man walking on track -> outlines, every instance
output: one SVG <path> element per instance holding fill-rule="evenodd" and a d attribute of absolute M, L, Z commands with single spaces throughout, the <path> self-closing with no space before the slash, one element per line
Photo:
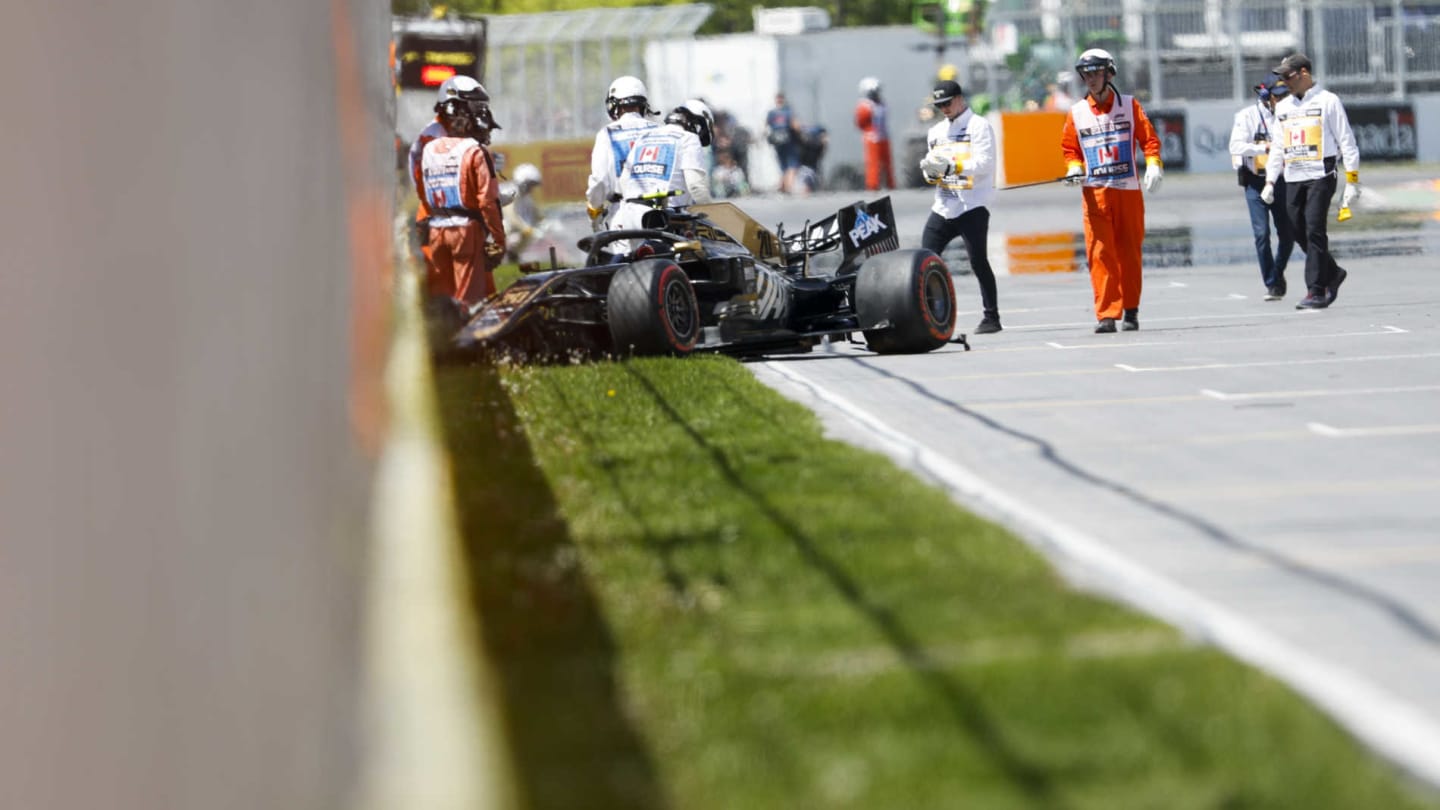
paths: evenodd
<path fill-rule="evenodd" d="M 1295 229 L 1296 239 L 1306 254 L 1307 296 L 1297 304 L 1297 309 L 1323 309 L 1333 304 L 1348 273 L 1336 263 L 1329 250 L 1326 216 L 1338 182 L 1336 167 L 1337 156 L 1344 164 L 1347 182 L 1341 202 L 1341 216 L 1348 219 L 1351 203 L 1359 196 L 1359 152 L 1345 109 L 1336 95 L 1318 86 L 1311 75 L 1311 61 L 1303 54 L 1290 54 L 1273 70 L 1290 89 L 1290 96 L 1276 104 L 1275 115 L 1281 136 L 1273 141 L 1266 170 L 1266 184 L 1260 195 L 1268 203 L 1275 201 L 1277 183 L 1283 176 L 1286 211 Z"/>
<path fill-rule="evenodd" d="M 1267 203 L 1261 197 L 1266 181 L 1266 166 L 1271 145 L 1279 134 L 1274 115 L 1276 103 L 1289 94 L 1288 87 L 1273 73 L 1254 88 L 1258 98 L 1255 104 L 1247 106 L 1235 114 L 1229 146 L 1240 184 L 1244 188 L 1262 280 L 1266 288 L 1265 301 L 1281 300 L 1287 291 L 1284 273 L 1295 243 L 1291 222 L 1285 210 L 1283 188 L 1278 194 L 1283 200 L 1278 203 Z M 1272 219 L 1278 244 L 1272 253 L 1270 224 Z M 1277 187 L 1284 183 L 1282 179 L 1277 181 Z"/>
<path fill-rule="evenodd" d="M 1115 333 L 1117 319 L 1124 317 L 1120 328 L 1129 331 L 1139 329 L 1138 314 L 1142 283 L 1142 248 L 1145 232 L 1144 198 L 1137 160 L 1140 154 L 1145 155 L 1144 191 L 1156 192 L 1163 176 L 1159 138 L 1139 102 L 1129 95 L 1120 95 L 1110 79 L 1117 74 L 1113 56 L 1103 49 L 1091 49 L 1082 53 L 1074 68 L 1086 86 L 1087 96 L 1072 106 L 1062 133 L 1062 151 L 1067 164 L 1067 183 L 1083 185 L 1083 217 L 1087 257 L 1094 294 L 1097 333 Z"/>
<path fill-rule="evenodd" d="M 988 260 L 989 201 L 994 196 L 994 173 L 996 165 L 996 146 L 992 128 L 984 117 L 977 115 L 968 107 L 959 84 L 952 80 L 942 80 L 935 85 L 931 95 L 932 104 L 942 117 L 927 133 L 927 153 L 919 165 L 926 182 L 936 186 L 935 200 L 922 234 L 921 246 L 940 256 L 948 244 L 958 237 L 964 241 L 973 273 L 980 286 L 983 314 L 973 333 L 986 334 L 1002 331 L 995 276 Z"/>

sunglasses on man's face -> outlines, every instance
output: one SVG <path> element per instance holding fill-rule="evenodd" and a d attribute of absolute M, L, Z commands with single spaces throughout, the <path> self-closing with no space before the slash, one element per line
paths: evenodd
<path fill-rule="evenodd" d="M 1098 74 L 1103 72 L 1107 69 L 1102 66 L 1098 66 L 1096 67 L 1083 68 L 1079 71 L 1081 75 L 1086 77 Z"/>

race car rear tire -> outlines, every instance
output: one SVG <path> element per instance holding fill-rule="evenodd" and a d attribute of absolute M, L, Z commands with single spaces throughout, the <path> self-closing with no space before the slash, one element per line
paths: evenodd
<path fill-rule="evenodd" d="M 955 294 L 949 270 L 938 256 L 927 250 L 905 250 L 882 253 L 866 259 L 857 273 L 855 289 L 855 305 L 861 327 L 870 348 L 877 353 L 923 353 L 939 348 L 949 340 L 955 324 Z"/>
<path fill-rule="evenodd" d="M 689 278 L 679 266 L 667 259 L 650 259 L 627 265 L 616 272 L 611 282 L 607 299 L 608 321 L 615 354 L 621 356 L 687 355 L 694 349 L 700 330 L 699 307 Z"/>

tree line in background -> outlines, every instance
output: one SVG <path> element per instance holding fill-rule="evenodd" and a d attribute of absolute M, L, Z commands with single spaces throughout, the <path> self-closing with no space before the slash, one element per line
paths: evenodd
<path fill-rule="evenodd" d="M 753 31 L 752 7 L 773 8 L 806 5 L 821 8 L 829 13 L 833 27 L 904 24 L 911 22 L 910 3 L 891 0 L 778 0 L 704 0 L 715 8 L 698 34 L 720 34 Z M 455 0 L 444 5 L 457 13 L 482 15 L 532 13 L 582 10 L 600 7 L 623 7 L 677 5 L 694 0 L 609 0 L 603 4 L 587 0 Z M 421 0 L 392 0 L 392 13 L 403 16 L 426 15 L 441 4 Z"/>

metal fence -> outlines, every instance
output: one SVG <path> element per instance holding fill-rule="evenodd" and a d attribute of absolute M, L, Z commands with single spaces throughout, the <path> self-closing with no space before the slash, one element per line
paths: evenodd
<path fill-rule="evenodd" d="M 1318 81 L 1349 99 L 1391 97 L 1440 90 L 1440 2 L 1333 0 L 996 0 L 991 6 L 985 34 L 978 40 L 936 40 L 937 66 L 955 63 L 966 88 L 995 108 L 1012 109 L 1042 105 L 1061 77 L 1069 79 L 1076 54 L 1088 47 L 1105 47 L 1118 58 L 1118 86 L 1150 103 L 1250 98 L 1250 89 L 1281 57 L 1298 50 L 1311 56 Z M 607 121 L 602 101 L 610 80 L 627 72 L 654 84 L 659 78 L 645 75 L 645 52 L 654 42 L 690 40 L 713 9 L 701 2 L 689 5 L 599 9 L 490 17 L 486 85 L 504 129 L 496 135 L 499 144 L 589 138 Z M 688 64 L 683 67 L 692 77 L 707 66 Z"/>
<path fill-rule="evenodd" d="M 1104 47 L 1118 58 L 1121 85 L 1150 102 L 1249 98 L 1249 89 L 1285 55 L 1300 50 L 1311 57 L 1317 80 L 1347 96 L 1398 96 L 1440 89 L 1440 2 L 1329 0 L 1182 0 L 1013 0 L 994 4 L 986 38 L 976 43 L 954 43 L 976 85 L 997 93 L 1007 107 L 1035 99 L 1087 47 Z"/>

